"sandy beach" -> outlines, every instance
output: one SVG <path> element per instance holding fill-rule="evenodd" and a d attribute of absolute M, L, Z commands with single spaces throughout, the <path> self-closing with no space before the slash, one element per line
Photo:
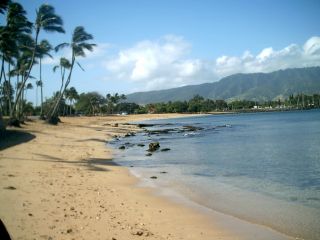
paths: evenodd
<path fill-rule="evenodd" d="M 6 225 L 13 239 L 146 239 L 244 239 L 241 233 L 256 239 L 288 239 L 265 228 L 256 227 L 252 228 L 251 224 L 216 213 L 216 218 L 211 217 L 203 211 L 188 207 L 178 201 L 172 201 L 152 193 L 152 189 L 137 187 L 138 180 L 124 167 L 116 165 L 112 160 L 112 150 L 104 144 L 115 135 L 123 135 L 128 132 L 137 131 L 136 126 L 122 124 L 133 121 L 185 116 L 180 114 L 158 115 L 151 115 L 92 117 L 62 118 L 62 123 L 57 126 L 51 126 L 37 120 L 29 122 L 20 129 L 9 129 L 11 133 L 7 140 L 1 142 L 0 163 L 0 217 Z"/>
<path fill-rule="evenodd" d="M 106 147 L 105 142 L 113 136 L 136 130 L 134 126 L 126 126 L 120 124 L 129 121 L 170 117 L 177 117 L 172 115 L 153 115 L 98 117 L 62 118 L 63 123 L 56 126 L 50 126 L 39 121 L 28 122 L 3 143 L 0 155 L 0 216 L 6 225 L 13 239 L 231 239 L 227 232 L 217 228 L 202 215 L 195 211 L 150 194 L 150 190 L 135 187 L 137 180 L 129 174 L 128 170 L 123 167 L 115 165 L 111 160 L 112 156 L 111 149 Z M 117 127 L 113 127 L 113 123 L 120 123 Z"/>

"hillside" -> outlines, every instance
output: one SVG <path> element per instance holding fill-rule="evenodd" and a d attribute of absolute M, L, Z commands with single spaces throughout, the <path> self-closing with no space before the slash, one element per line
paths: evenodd
<path fill-rule="evenodd" d="M 274 100 L 280 98 L 285 98 L 292 94 L 302 93 L 311 94 L 320 92 L 320 67 L 310 67 L 308 68 L 300 68 L 281 70 L 269 73 L 261 73 L 237 74 L 226 77 L 217 82 L 186 86 L 164 90 L 144 92 L 138 92 L 127 95 L 127 101 L 141 104 L 185 100 L 191 99 L 194 95 L 198 94 L 206 98 L 215 99 L 233 100 L 234 99 L 242 99 L 258 101 Z"/>

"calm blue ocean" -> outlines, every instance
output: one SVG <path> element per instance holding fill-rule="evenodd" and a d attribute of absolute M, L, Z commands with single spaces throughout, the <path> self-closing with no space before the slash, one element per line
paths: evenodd
<path fill-rule="evenodd" d="M 130 168 L 136 175 L 156 186 L 169 188 L 203 206 L 252 222 L 267 226 L 292 236 L 308 239 L 320 239 L 320 110 L 304 111 L 215 115 L 164 120 L 148 121 L 148 123 L 165 124 L 148 128 L 149 130 L 162 129 L 175 129 L 165 134 L 148 134 L 143 132 L 133 137 L 126 138 L 112 144 L 116 147 L 125 143 L 129 146 L 126 150 L 116 152 L 115 161 Z M 148 144 L 153 141 L 158 141 L 162 148 L 171 148 L 166 152 L 157 151 L 150 157 L 145 156 Z M 189 124 L 203 129 L 198 131 L 182 132 L 178 130 Z M 138 147 L 137 143 L 145 144 L 145 147 Z M 155 175 L 157 179 L 149 179 Z"/>

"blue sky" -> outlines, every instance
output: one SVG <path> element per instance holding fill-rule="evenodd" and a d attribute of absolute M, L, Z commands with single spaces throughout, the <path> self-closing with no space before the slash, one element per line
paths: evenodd
<path fill-rule="evenodd" d="M 90 1 L 76 0 L 63 1 L 53 0 L 18 0 L 26 9 L 31 22 L 35 20 L 35 9 L 43 3 L 48 3 L 54 6 L 58 14 L 63 18 L 67 34 L 48 34 L 42 33 L 40 38 L 47 38 L 53 45 L 70 40 L 72 31 L 76 26 L 81 25 L 95 37 L 94 42 L 98 44 L 96 50 L 85 59 L 78 60 L 85 67 L 85 73 L 77 68 L 73 76 L 71 85 L 76 87 L 80 92 L 87 91 L 97 91 L 102 94 L 119 92 L 125 93 L 155 89 L 161 89 L 199 83 L 216 81 L 225 76 L 239 72 L 267 72 L 289 67 L 299 67 L 320 65 L 320 0 L 314 0 L 249 0 L 227 0 L 221 1 L 207 0 L 192 1 L 186 0 L 113 0 L 94 0 Z M 59 88 L 59 76 L 53 74 L 51 69 L 60 56 L 68 56 L 68 50 L 56 54 L 55 60 L 46 59 L 44 68 L 45 92 L 48 97 Z M 35 97 L 33 92 L 29 97 L 33 102 Z M 32 75 L 37 76 L 37 65 Z"/>

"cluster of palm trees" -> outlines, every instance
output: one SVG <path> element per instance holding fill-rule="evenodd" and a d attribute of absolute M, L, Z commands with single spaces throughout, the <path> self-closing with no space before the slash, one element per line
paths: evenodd
<path fill-rule="evenodd" d="M 1 0 L 0 7 L 0 14 L 4 14 L 6 21 L 4 25 L 0 27 L 0 88 L 1 94 L 7 101 L 10 119 L 9 124 L 18 125 L 25 118 L 23 108 L 26 91 L 31 88 L 31 80 L 35 78 L 31 74 L 34 66 L 39 63 L 39 78 L 36 82 L 36 86 L 41 88 L 41 107 L 43 104 L 43 81 L 41 64 L 44 57 L 52 57 L 50 53 L 53 50 L 58 51 L 62 48 L 67 47 L 71 48 L 71 59 L 63 58 L 60 59 L 60 64 L 53 69 L 55 70 L 60 69 L 61 77 L 61 87 L 57 99 L 48 112 L 44 113 L 42 108 L 41 115 L 46 118 L 49 123 L 57 123 L 59 104 L 62 98 L 71 81 L 72 73 L 76 65 L 83 69 L 77 61 L 77 57 L 85 57 L 85 50 L 92 51 L 95 44 L 87 42 L 93 39 L 92 35 L 87 33 L 82 26 L 75 27 L 70 43 L 63 43 L 54 48 L 51 45 L 47 40 L 39 40 L 42 31 L 53 33 L 65 33 L 62 18 L 56 14 L 53 6 L 46 4 L 41 5 L 36 12 L 36 18 L 33 23 L 27 19 L 26 12 L 21 4 L 7 0 Z M 0 132 L 4 130 L 3 117 L 3 107 L 0 103 Z M 13 87 L 12 80 L 15 77 L 15 87 Z"/>

